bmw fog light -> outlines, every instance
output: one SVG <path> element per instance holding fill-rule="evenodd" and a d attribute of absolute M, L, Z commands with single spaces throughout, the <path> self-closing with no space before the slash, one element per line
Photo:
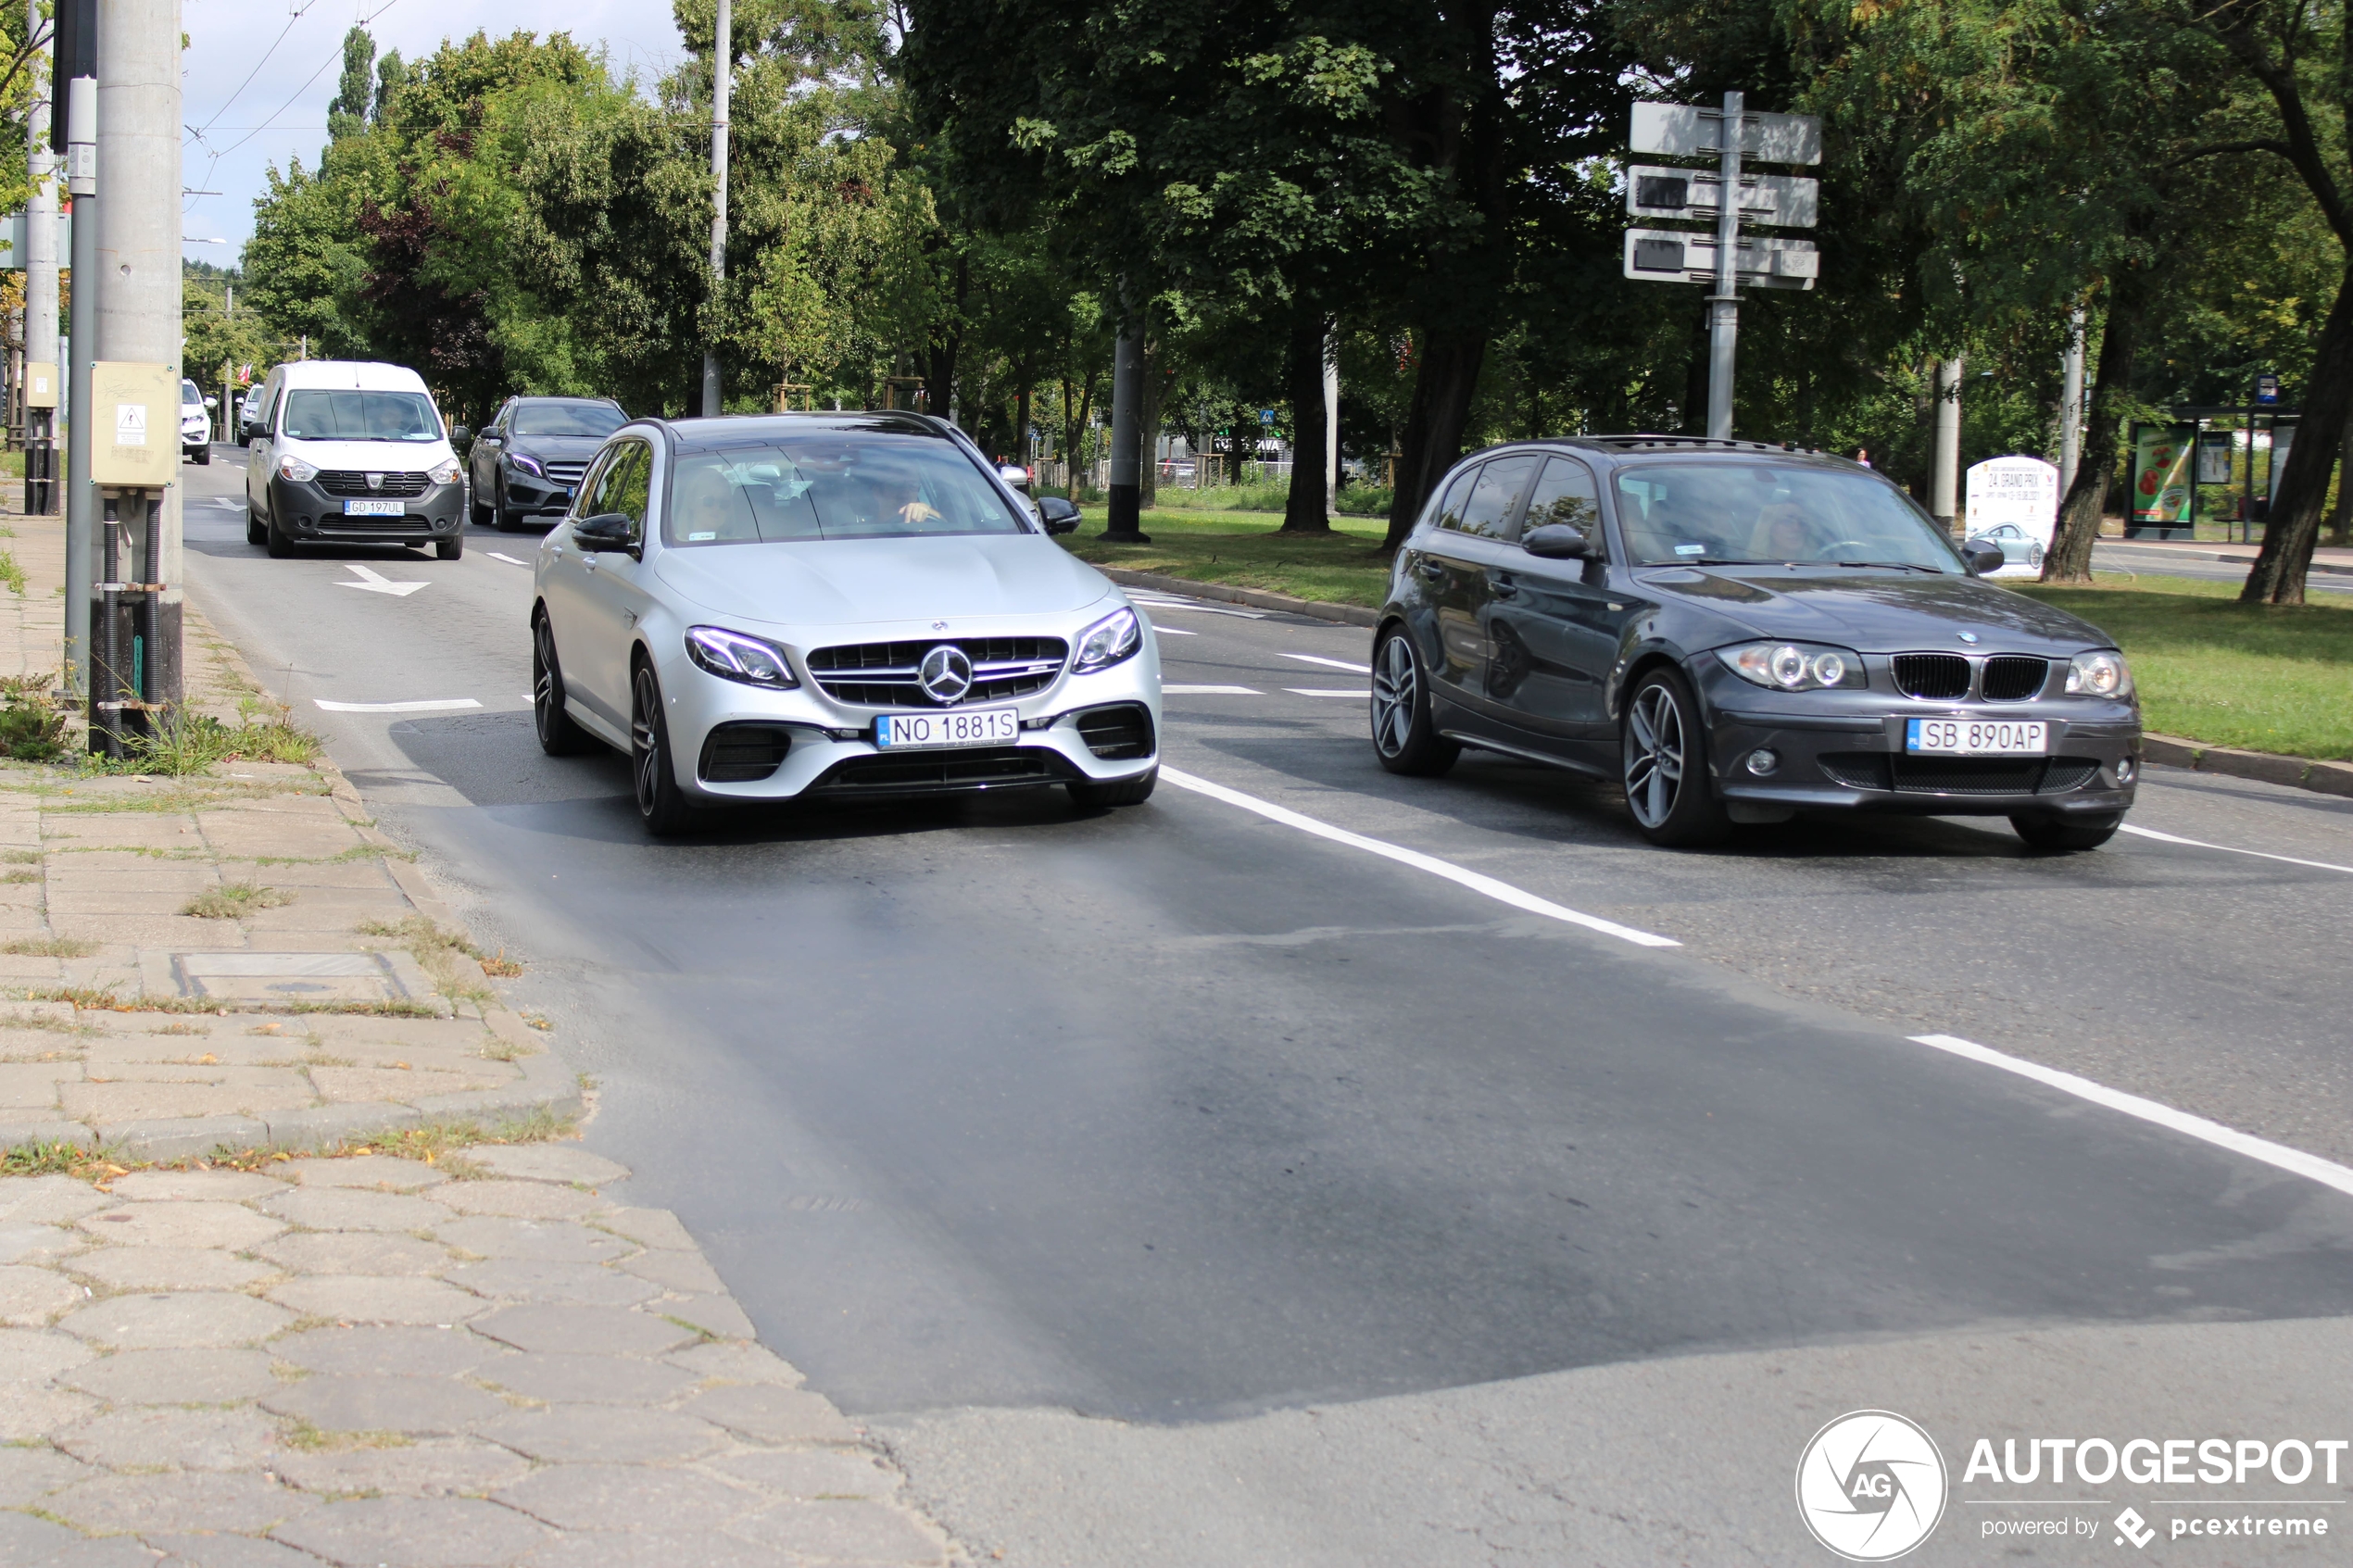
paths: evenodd
<path fill-rule="evenodd" d="M 1747 770 L 1753 774 L 1759 777 L 1768 776 L 1776 771 L 1780 763 L 1778 754 L 1769 747 L 1754 750 L 1746 759 Z"/>
<path fill-rule="evenodd" d="M 2118 785 L 2128 785 L 2133 783 L 2137 771 L 2135 763 L 2130 757 L 2117 761 L 2113 771 Z"/>

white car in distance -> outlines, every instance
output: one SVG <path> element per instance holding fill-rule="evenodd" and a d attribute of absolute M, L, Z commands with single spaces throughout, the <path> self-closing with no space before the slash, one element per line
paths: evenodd
<path fill-rule="evenodd" d="M 1161 709 L 1159 659 L 1151 627 L 1114 583 L 1048 537 L 1046 527 L 1075 524 L 1076 509 L 1055 499 L 1043 521 L 957 428 L 929 416 L 886 411 L 635 421 L 610 436 L 585 472 L 569 514 L 541 542 L 531 613 L 536 736 L 550 756 L 577 752 L 598 740 L 630 755 L 636 806 L 653 834 L 686 830 L 703 807 L 812 798 L 872 799 L 1062 784 L 1083 809 L 1141 803 L 1154 788 Z"/>

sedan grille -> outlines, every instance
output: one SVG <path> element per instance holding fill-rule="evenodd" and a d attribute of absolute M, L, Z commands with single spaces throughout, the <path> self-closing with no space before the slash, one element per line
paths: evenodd
<path fill-rule="evenodd" d="M 423 495 L 428 486 L 428 474 L 419 471 L 398 472 L 384 471 L 381 487 L 371 488 L 368 472 L 356 470 L 321 470 L 317 483 L 328 495 L 341 496 L 405 498 Z"/>
<path fill-rule="evenodd" d="M 1982 695 L 1987 701 L 2024 701 L 2040 696 L 2048 677 L 2049 660 L 2023 656 L 1996 656 L 1986 660 L 1982 677 Z"/>
<path fill-rule="evenodd" d="M 1937 700 L 1955 700 L 1968 696 L 1970 684 L 1969 661 L 1963 656 L 1940 653 L 1896 654 L 1891 661 L 1896 689 L 1912 697 Z"/>
<path fill-rule="evenodd" d="M 576 485 L 585 470 L 587 464 L 584 461 L 567 462 L 543 461 L 542 465 L 547 478 L 552 483 L 567 485 Z"/>
<path fill-rule="evenodd" d="M 2095 760 L 2072 758 L 2042 759 L 1919 757 L 1881 753 L 1829 753 L 1817 759 L 1823 773 L 1835 783 L 1855 789 L 1934 795 L 1991 796 L 2065 793 L 2083 786 L 2096 775 L 2100 765 Z"/>
<path fill-rule="evenodd" d="M 948 643 L 962 650 L 974 665 L 974 684 L 960 702 L 966 705 L 1013 698 L 1043 689 L 1058 676 L 1068 655 L 1067 643 L 1049 636 L 917 640 L 837 646 L 815 650 L 808 655 L 809 669 L 819 685 L 837 701 L 862 706 L 906 708 L 941 707 L 923 689 L 918 678 L 922 659 L 933 648 Z"/>

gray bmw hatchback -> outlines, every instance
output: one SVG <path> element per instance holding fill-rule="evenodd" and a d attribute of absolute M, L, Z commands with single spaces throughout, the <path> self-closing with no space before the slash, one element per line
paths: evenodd
<path fill-rule="evenodd" d="M 1996 546 L 1957 546 L 1901 489 L 1857 463 L 1763 444 L 1669 436 L 1618 436 L 1516 444 L 1478 452 L 1449 471 L 1397 558 L 1374 644 L 1371 724 L 1378 760 L 1396 773 L 1440 774 L 1469 746 L 1619 781 L 1638 829 L 1655 845 L 1688 846 L 1720 840 L 1734 822 L 1781 822 L 1804 809 L 2007 817 L 2030 847 L 2053 851 L 2093 849 L 2111 837 L 2133 801 L 2143 735 L 2130 670 L 2110 639 L 2088 622 L 1977 578 L 2001 562 Z"/>

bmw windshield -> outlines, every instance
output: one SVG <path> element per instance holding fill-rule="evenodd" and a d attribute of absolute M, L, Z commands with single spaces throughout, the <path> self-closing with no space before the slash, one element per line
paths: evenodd
<path fill-rule="evenodd" d="M 682 452 L 673 466 L 665 542 L 677 546 L 1030 533 L 1028 521 L 963 452 L 945 439 L 928 435 L 830 429 L 801 435 L 771 436 Z"/>
<path fill-rule="evenodd" d="M 1967 571 L 1949 539 L 1894 486 L 1868 473 L 1762 460 L 1642 464 L 1619 470 L 1616 479 L 1619 520 L 1630 558 L 1638 565 L 1700 564 L 1776 564 L 1891 568 L 1959 575 Z"/>

